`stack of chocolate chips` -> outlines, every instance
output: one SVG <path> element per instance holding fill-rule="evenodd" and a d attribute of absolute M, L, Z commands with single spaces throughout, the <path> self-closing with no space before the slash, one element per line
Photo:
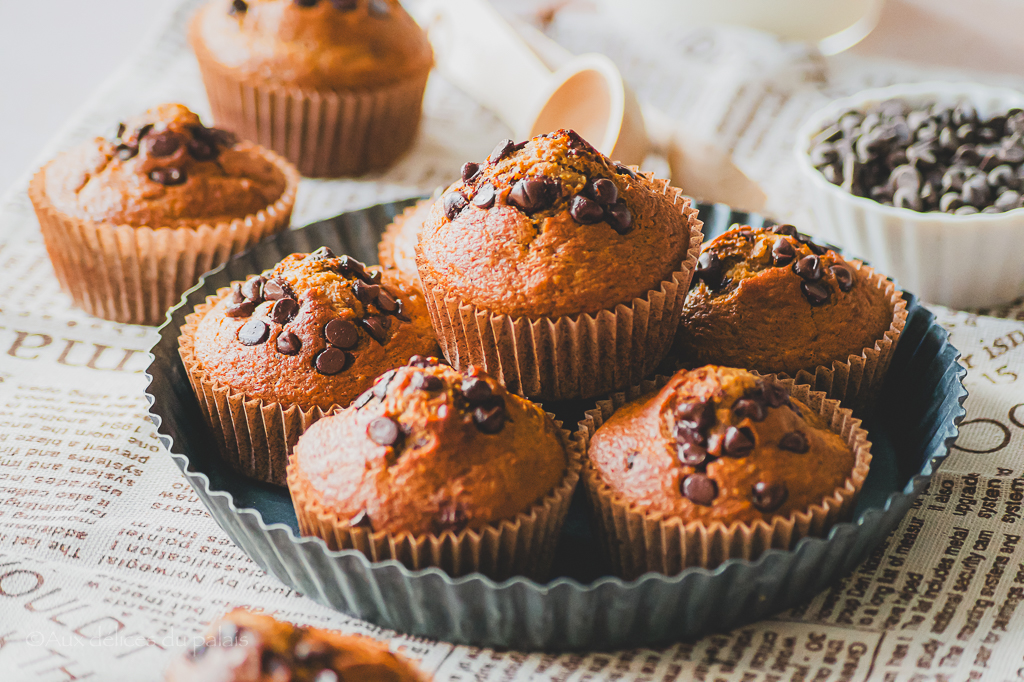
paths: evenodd
<path fill-rule="evenodd" d="M 188 126 L 189 135 L 168 130 L 152 133 L 153 124 L 144 124 L 133 137 L 125 138 L 126 126 L 121 122 L 113 139 L 116 156 L 123 161 L 127 161 L 138 155 L 143 147 L 149 158 L 166 158 L 174 155 L 184 146 L 190 156 L 197 161 L 210 161 L 216 159 L 222 150 L 230 147 L 237 143 L 237 137 L 229 131 L 197 125 Z M 149 178 L 153 181 L 166 186 L 171 186 L 186 183 L 188 176 L 186 170 L 181 167 L 172 166 L 155 168 L 149 172 Z"/>
<path fill-rule="evenodd" d="M 1024 207 L 1024 110 L 1014 109 L 984 118 L 966 101 L 952 107 L 939 104 L 913 105 L 902 99 L 884 101 L 864 111 L 847 111 L 815 138 L 809 152 L 811 161 L 828 181 L 857 196 L 870 198 L 880 203 L 921 212 L 938 211 L 960 215 L 1003 212 Z"/>

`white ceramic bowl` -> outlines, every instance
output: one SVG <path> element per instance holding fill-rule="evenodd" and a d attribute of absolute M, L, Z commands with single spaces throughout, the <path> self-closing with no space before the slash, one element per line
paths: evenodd
<path fill-rule="evenodd" d="M 836 100 L 810 117 L 800 128 L 794 150 L 816 218 L 813 234 L 843 247 L 845 254 L 868 261 L 875 269 L 894 278 L 902 288 L 913 292 L 925 301 L 957 308 L 978 308 L 1006 303 L 1024 295 L 1024 208 L 996 214 L 955 215 L 941 212 L 922 213 L 881 204 L 849 193 L 829 182 L 810 162 L 809 151 L 813 137 L 847 110 L 862 110 L 872 104 L 894 98 L 904 99 L 912 104 L 930 102 L 953 105 L 962 100 L 973 104 L 982 119 L 1012 108 L 1024 108 L 1024 92 L 969 83 L 928 83 L 899 85 L 863 91 L 851 97 Z"/>

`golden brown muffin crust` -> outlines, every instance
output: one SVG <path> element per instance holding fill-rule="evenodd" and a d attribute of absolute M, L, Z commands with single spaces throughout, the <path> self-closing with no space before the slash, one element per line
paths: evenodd
<path fill-rule="evenodd" d="M 207 378 L 252 398 L 311 408 L 347 404 L 369 387 L 381 372 L 406 363 L 411 356 L 436 354 L 437 346 L 422 296 L 402 291 L 393 279 L 346 256 L 336 257 L 326 246 L 311 254 L 291 254 L 266 274 L 255 276 L 228 294 L 206 313 L 195 332 L 194 351 L 197 362 Z"/>
<path fill-rule="evenodd" d="M 254 145 L 244 142 L 238 143 L 234 135 L 226 131 L 204 127 L 197 116 L 181 104 L 165 104 L 121 123 L 114 139 L 96 138 L 56 158 L 45 170 L 46 193 L 56 209 L 75 218 L 135 227 L 195 227 L 225 222 L 255 214 L 269 207 L 281 197 L 286 187 L 286 176 Z"/>
<path fill-rule="evenodd" d="M 425 33 L 396 0 L 311 0 L 301 3 L 290 0 L 249 0 L 239 3 L 228 0 L 215 0 L 199 10 L 191 26 L 191 41 L 194 49 L 234 74 L 240 80 L 251 83 L 268 83 L 307 90 L 348 90 L 373 89 L 429 72 L 433 63 L 432 49 Z"/>
<path fill-rule="evenodd" d="M 695 366 L 711 363 L 741 367 L 764 373 L 784 373 L 790 375 L 857 355 L 883 337 L 893 321 L 893 308 L 884 291 L 870 282 L 864 272 L 846 261 L 833 250 L 816 244 L 789 225 L 768 228 L 736 227 L 704 245 L 677 334 L 675 352 L 684 365 Z"/>
<path fill-rule="evenodd" d="M 790 398 L 782 388 L 743 370 L 711 366 L 677 374 L 658 393 L 645 395 L 617 410 L 593 435 L 588 456 L 602 477 L 615 493 L 640 511 L 702 522 L 746 523 L 808 509 L 841 487 L 853 471 L 854 455 L 841 437 L 830 430 L 820 417 L 800 402 Z"/>
<path fill-rule="evenodd" d="M 346 409 L 313 424 L 296 445 L 293 465 L 298 473 L 292 482 L 329 511 L 376 531 L 419 534 L 476 529 L 529 510 L 564 479 L 569 459 L 554 422 L 539 406 L 509 393 L 496 381 L 472 366 L 463 374 L 432 359 L 417 359 L 410 365 L 382 375 L 374 387 Z"/>
<path fill-rule="evenodd" d="M 434 206 L 420 234 L 418 268 L 423 282 L 482 308 L 516 317 L 562 316 L 596 312 L 641 297 L 679 270 L 689 247 L 690 227 L 679 206 L 651 179 L 610 161 L 572 131 L 560 130 L 514 146 L 509 140 L 498 145 L 485 164 L 465 164 L 462 180 L 451 185 Z"/>
<path fill-rule="evenodd" d="M 295 626 L 268 616 L 236 608 L 210 625 L 201 644 L 191 649 L 171 664 L 165 678 L 167 682 L 340 682 L 422 682 L 429 678 L 406 660 L 389 652 L 386 645 L 366 637 L 346 635 L 328 630 Z"/>

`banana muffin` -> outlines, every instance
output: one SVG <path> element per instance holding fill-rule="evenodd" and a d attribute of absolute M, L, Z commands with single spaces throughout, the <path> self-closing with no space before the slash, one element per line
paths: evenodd
<path fill-rule="evenodd" d="M 47 249 L 63 290 L 89 313 L 121 322 L 156 324 L 198 276 L 266 236 L 287 227 L 300 177 L 292 166 L 275 154 L 250 143 L 241 142 L 229 131 L 205 127 L 197 116 L 181 104 L 164 104 L 120 123 L 111 139 L 99 137 L 60 155 L 37 172 L 28 191 L 39 219 Z"/>
<path fill-rule="evenodd" d="M 211 624 L 205 634 L 203 643 L 188 650 L 185 655 L 174 660 L 165 675 L 166 682 L 305 682 L 426 682 L 429 677 L 403 657 L 391 653 L 385 644 L 366 637 L 349 635 L 317 628 L 296 626 L 269 616 L 242 609 L 235 609 Z"/>
<path fill-rule="evenodd" d="M 433 52 L 425 33 L 396 0 L 213 0 L 200 9 L 191 22 L 189 39 L 197 57 L 216 122 L 249 139 L 258 141 L 293 161 L 303 175 L 332 177 L 358 174 L 388 166 L 412 144 L 419 123 L 424 89 L 433 63 Z"/>
<path fill-rule="evenodd" d="M 559 130 L 516 145 L 507 139 L 498 145 L 484 164 L 469 163 L 462 167 L 462 177 L 437 200 L 421 231 L 417 251 L 417 265 L 434 323 L 448 359 L 455 365 L 484 364 L 514 392 L 553 398 L 586 397 L 634 383 L 655 367 L 667 351 L 679 320 L 671 316 L 680 309 L 695 261 L 702 226 L 688 200 L 665 182 L 612 162 L 571 130 Z M 471 328 L 462 321 L 471 316 L 479 321 Z"/>
<path fill-rule="evenodd" d="M 373 560 L 397 559 L 413 568 L 437 565 L 455 575 L 477 570 L 497 578 L 517 573 L 544 575 L 579 471 L 579 448 L 539 406 L 506 391 L 498 382 L 473 366 L 462 373 L 431 358 L 415 358 L 406 366 L 386 373 L 351 406 L 316 423 L 301 438 L 289 463 L 288 484 L 303 534 L 319 536 L 333 549 L 356 548 Z"/>
<path fill-rule="evenodd" d="M 347 256 L 336 256 L 325 246 L 310 254 L 292 254 L 268 271 L 218 292 L 186 319 L 178 342 L 181 356 L 198 395 L 205 396 L 204 411 L 229 459 L 246 474 L 283 485 L 285 477 L 286 453 L 304 428 L 335 406 L 345 406 L 372 385 L 373 380 L 384 371 L 405 364 L 411 356 L 435 353 L 437 348 L 422 297 L 401 292 L 390 277 Z M 252 405 L 253 416 L 262 415 L 257 429 L 251 419 L 234 417 L 242 405 Z"/>

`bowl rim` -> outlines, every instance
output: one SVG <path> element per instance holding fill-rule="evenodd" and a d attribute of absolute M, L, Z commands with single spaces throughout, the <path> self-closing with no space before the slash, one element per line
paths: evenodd
<path fill-rule="evenodd" d="M 851 109 L 859 109 L 869 103 L 897 98 L 918 99 L 934 99 L 971 98 L 975 101 L 984 94 L 1007 103 L 1007 108 L 1024 108 L 1024 92 L 1011 87 L 987 85 L 962 81 L 929 81 L 917 83 L 904 83 L 863 90 L 851 95 L 835 99 L 808 116 L 798 129 L 793 149 L 797 164 L 803 176 L 810 181 L 815 189 L 828 193 L 832 198 L 846 202 L 867 211 L 872 211 L 901 220 L 915 222 L 942 223 L 962 229 L 975 227 L 980 229 L 1001 223 L 1024 223 L 1024 207 L 1000 213 L 957 215 L 940 211 L 924 212 L 882 204 L 869 198 L 856 196 L 825 179 L 822 173 L 810 162 L 809 149 L 812 138 L 823 130 L 824 123 Z"/>

